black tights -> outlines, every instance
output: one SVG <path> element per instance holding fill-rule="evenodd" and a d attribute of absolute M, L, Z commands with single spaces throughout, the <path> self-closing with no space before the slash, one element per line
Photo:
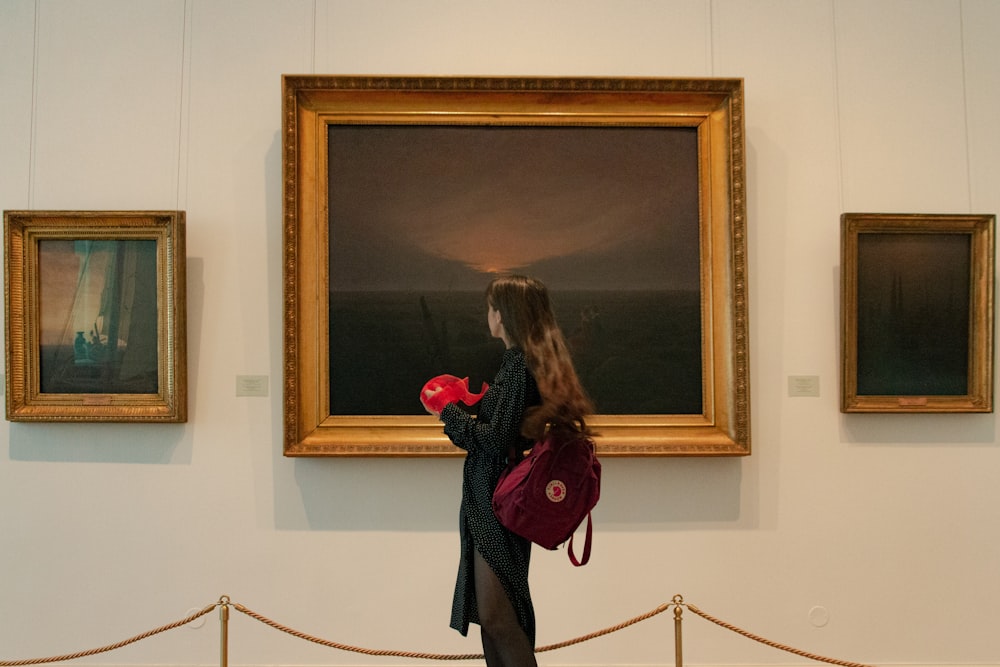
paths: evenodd
<path fill-rule="evenodd" d="M 492 569 L 476 549 L 474 553 L 474 576 L 477 606 L 481 629 L 482 641 L 487 667 L 537 667 L 533 649 L 527 635 L 519 623 L 514 608 L 506 594 L 502 584 Z"/>

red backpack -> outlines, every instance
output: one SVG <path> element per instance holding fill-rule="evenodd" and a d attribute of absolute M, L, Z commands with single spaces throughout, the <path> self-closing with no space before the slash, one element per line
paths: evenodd
<path fill-rule="evenodd" d="M 509 530 L 549 550 L 553 550 L 568 540 L 568 552 L 571 562 L 578 567 L 589 562 L 592 534 L 591 511 L 599 500 L 601 465 L 597 457 L 593 440 L 586 435 L 554 429 L 548 432 L 544 438 L 536 443 L 528 455 L 520 462 L 507 468 L 501 476 L 493 496 L 493 509 L 500 523 Z M 578 561 L 573 552 L 573 533 L 587 519 L 586 538 L 582 556 Z"/>

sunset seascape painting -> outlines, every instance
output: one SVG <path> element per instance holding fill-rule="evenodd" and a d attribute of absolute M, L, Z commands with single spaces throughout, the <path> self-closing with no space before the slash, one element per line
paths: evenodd
<path fill-rule="evenodd" d="M 503 349 L 486 331 L 484 288 L 495 274 L 522 273 L 537 276 L 550 287 L 553 304 L 584 382 L 602 414 L 698 414 L 702 411 L 701 316 L 697 130 L 673 127 L 335 125 L 328 127 L 330 400 L 331 414 L 407 415 L 421 411 L 416 391 L 427 378 L 442 372 L 469 378 L 473 388 L 490 376 Z"/>

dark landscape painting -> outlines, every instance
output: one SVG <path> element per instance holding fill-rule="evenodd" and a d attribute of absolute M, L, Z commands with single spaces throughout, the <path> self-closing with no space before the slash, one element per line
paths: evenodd
<path fill-rule="evenodd" d="M 971 239 L 969 234 L 863 233 L 858 236 L 857 391 L 858 395 L 965 395 L 969 390 L 970 275 Z"/>
<path fill-rule="evenodd" d="M 582 379 L 600 414 L 700 414 L 702 410 L 702 313 L 697 129 L 677 127 L 546 126 L 330 125 L 328 130 L 330 415 L 423 415 L 417 394 L 427 379 L 442 372 L 469 378 L 473 391 L 492 379 L 503 351 L 502 343 L 488 335 L 484 290 L 492 276 L 516 272 L 536 276 L 547 284 Z"/>

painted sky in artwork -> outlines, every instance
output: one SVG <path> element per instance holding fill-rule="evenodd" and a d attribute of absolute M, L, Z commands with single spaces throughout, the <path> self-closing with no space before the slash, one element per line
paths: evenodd
<path fill-rule="evenodd" d="M 646 127 L 364 126 L 337 125 L 329 127 L 330 290 L 480 290 L 494 274 L 516 272 L 536 275 L 554 289 L 697 289 L 699 270 L 697 135 L 693 128 Z"/>

